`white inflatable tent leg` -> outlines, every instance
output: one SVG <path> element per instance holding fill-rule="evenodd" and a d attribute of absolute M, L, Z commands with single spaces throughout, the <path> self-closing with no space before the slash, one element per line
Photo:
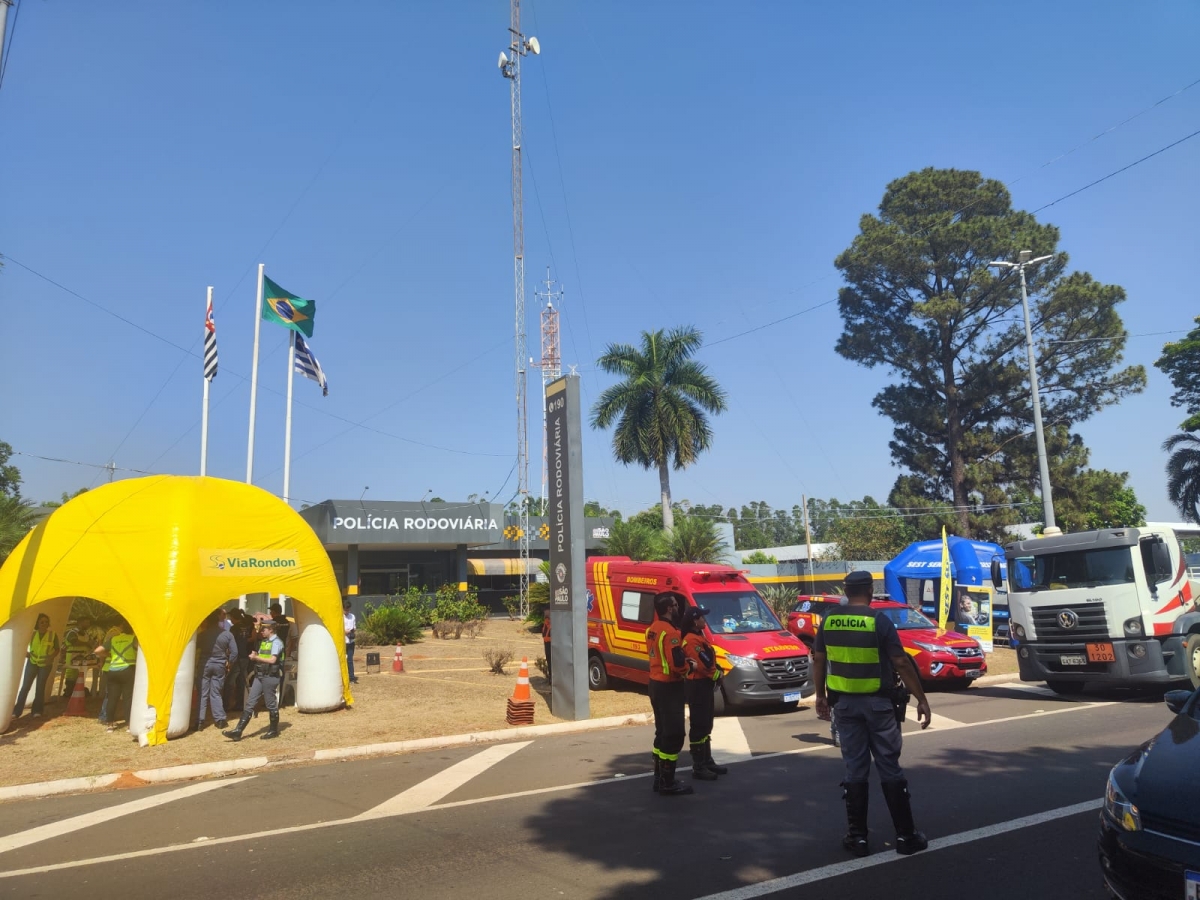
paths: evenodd
<path fill-rule="evenodd" d="M 155 716 L 153 709 L 148 706 L 148 666 L 140 644 L 137 650 L 136 662 L 128 726 L 129 733 L 138 738 L 142 746 L 146 746 L 146 736 L 154 726 Z"/>
<path fill-rule="evenodd" d="M 176 738 L 187 734 L 191 726 L 193 690 L 195 680 L 196 634 L 194 634 L 184 649 L 175 678 L 171 710 L 168 726 L 168 739 Z"/>
<path fill-rule="evenodd" d="M 316 613 L 304 604 L 293 599 L 295 628 L 299 629 L 297 660 L 296 706 L 299 712 L 324 712 L 340 709 L 344 702 L 341 666 L 344 653 L 344 638 L 341 634 L 337 643 Z"/>
<path fill-rule="evenodd" d="M 25 666 L 26 654 L 37 617 L 43 610 L 39 609 L 40 604 L 17 613 L 0 628 L 0 658 L 8 661 L 8 665 L 0 665 L 0 732 L 6 731 L 12 721 L 12 712 L 19 690 Z"/>
<path fill-rule="evenodd" d="M 175 677 L 171 711 L 168 723 L 168 739 L 185 735 L 190 729 L 192 689 L 194 682 L 194 666 L 196 650 L 196 638 L 194 634 L 183 652 Z M 155 725 L 157 711 L 148 705 L 148 667 L 142 650 L 139 645 L 133 689 L 133 699 L 129 720 L 129 732 L 136 737 L 144 747 L 147 743 L 146 738 Z"/>

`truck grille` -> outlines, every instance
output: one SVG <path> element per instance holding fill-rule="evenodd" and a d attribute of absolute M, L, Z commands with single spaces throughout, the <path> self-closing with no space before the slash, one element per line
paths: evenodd
<path fill-rule="evenodd" d="M 770 687 L 777 689 L 793 688 L 801 685 L 809 680 L 810 661 L 808 656 L 799 656 L 758 661 Z"/>
<path fill-rule="evenodd" d="M 1101 638 L 1108 637 L 1108 627 L 1103 606 L 1099 603 L 1089 604 L 1066 605 L 1037 608 L 1032 611 L 1033 623 L 1038 640 L 1059 639 L 1076 641 L 1091 638 Z M 1064 628 L 1060 621 L 1060 614 L 1072 613 L 1077 620 L 1073 627 Z"/>

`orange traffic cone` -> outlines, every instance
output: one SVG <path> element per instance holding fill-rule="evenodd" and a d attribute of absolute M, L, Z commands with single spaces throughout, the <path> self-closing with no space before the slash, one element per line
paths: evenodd
<path fill-rule="evenodd" d="M 87 716 L 86 703 L 86 696 L 84 674 L 80 669 L 73 690 L 72 695 L 65 710 L 64 715 L 69 716 Z"/>
<path fill-rule="evenodd" d="M 397 644 L 393 661 L 393 665 L 392 669 L 393 673 L 404 673 L 404 666 L 402 646 Z"/>
<path fill-rule="evenodd" d="M 508 699 L 506 721 L 511 725 L 534 724 L 534 703 L 531 698 L 527 657 L 523 657 L 513 695 Z"/>
<path fill-rule="evenodd" d="M 531 691 L 530 687 L 527 657 L 523 657 L 519 672 L 516 686 L 511 699 L 515 701 L 527 701 L 531 699 Z"/>

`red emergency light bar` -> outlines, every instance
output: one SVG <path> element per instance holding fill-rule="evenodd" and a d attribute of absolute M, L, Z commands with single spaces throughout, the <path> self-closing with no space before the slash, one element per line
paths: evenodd
<path fill-rule="evenodd" d="M 748 570 L 733 571 L 713 572 L 706 570 L 697 570 L 692 573 L 694 582 L 705 582 L 718 577 L 722 582 L 731 579 L 739 579 L 743 574 L 747 574 Z"/>

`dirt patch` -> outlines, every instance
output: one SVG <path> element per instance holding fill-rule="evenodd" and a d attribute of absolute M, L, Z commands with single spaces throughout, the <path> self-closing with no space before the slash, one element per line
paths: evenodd
<path fill-rule="evenodd" d="M 1016 653 L 1012 648 L 996 646 L 993 652 L 987 655 L 988 675 L 997 675 L 1018 674 L 1019 668 Z"/>
<path fill-rule="evenodd" d="M 0 740 L 0 786 L 265 755 L 274 760 L 284 760 L 309 751 L 507 728 L 506 703 L 514 689 L 521 657 L 528 656 L 536 725 L 562 721 L 549 714 L 549 685 L 533 663 L 544 654 L 541 636 L 519 623 L 491 619 L 479 637 L 440 641 L 427 635 L 421 643 L 405 647 L 405 674 L 391 674 L 394 647 L 358 647 L 354 658 L 359 684 L 352 685 L 355 707 L 328 714 L 303 714 L 288 706 L 281 714 L 281 738 L 263 743 L 257 737 L 269 726 L 264 710 L 250 722 L 240 743 L 229 741 L 212 725 L 160 746 L 143 748 L 124 729 L 109 733 L 98 722 L 99 700 L 94 696 L 87 700 L 88 718 L 63 716 L 65 701 L 47 703 L 46 718 L 21 717 Z M 617 689 L 589 693 L 591 718 L 650 712 L 645 687 L 618 684 Z M 506 667 L 504 676 L 489 674 L 483 651 L 496 647 L 513 650 L 516 661 Z M 366 652 L 379 652 L 382 672 L 370 676 L 366 670 Z"/>

